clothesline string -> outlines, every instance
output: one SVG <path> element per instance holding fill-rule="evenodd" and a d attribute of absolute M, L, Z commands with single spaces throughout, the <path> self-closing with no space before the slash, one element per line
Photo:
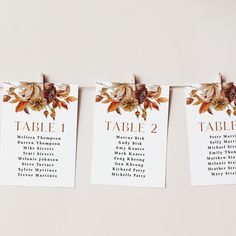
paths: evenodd
<path fill-rule="evenodd" d="M 191 86 L 186 84 L 184 85 L 158 85 L 161 86 L 169 86 L 170 89 L 175 88 L 184 88 L 189 86 Z M 138 84 L 142 84 L 137 81 L 137 77 L 133 74 L 130 82 L 126 81 L 128 82 L 123 82 L 121 83 Z M 88 85 L 78 84 L 79 89 L 91 89 L 96 88 L 96 86 Z M 39 83 L 48 83 L 46 76 L 42 73 L 41 72 L 40 77 Z M 218 73 L 219 79 L 218 83 L 221 84 L 223 83 L 223 77 L 221 73 Z M 0 83 L 0 88 L 3 88 L 3 84 Z"/>
<path fill-rule="evenodd" d="M 78 84 L 79 89 L 92 89 L 96 88 L 96 86 L 82 85 Z M 183 88 L 187 86 L 188 85 L 184 86 L 186 85 L 173 85 L 175 86 L 170 86 L 169 85 L 170 89 L 175 88 Z M 0 84 L 0 89 L 3 89 L 3 84 Z M 159 85 L 162 86 L 168 86 L 166 85 Z"/>

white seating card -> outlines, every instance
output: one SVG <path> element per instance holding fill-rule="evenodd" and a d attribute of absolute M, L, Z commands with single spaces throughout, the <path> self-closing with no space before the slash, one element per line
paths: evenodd
<path fill-rule="evenodd" d="M 2 106 L 1 129 L 1 144 L 0 167 L 0 185 L 46 186 L 69 187 L 74 187 L 75 171 L 76 143 L 77 124 L 78 90 L 78 86 L 74 85 L 68 85 L 47 83 L 9 82 L 4 82 L 4 90 Z"/>
<path fill-rule="evenodd" d="M 92 184 L 122 185 L 146 187 L 165 187 L 166 151 L 167 133 L 168 111 L 169 87 L 152 85 L 119 83 L 97 83 L 94 124 L 93 158 L 92 171 Z"/>
<path fill-rule="evenodd" d="M 192 185 L 196 186 L 201 185 L 236 184 L 236 102 L 236 88 L 234 83 L 224 83 L 220 84 L 214 83 L 202 84 L 191 85 L 186 88 L 187 95 L 186 107 L 187 111 L 189 150 L 191 169 Z"/>

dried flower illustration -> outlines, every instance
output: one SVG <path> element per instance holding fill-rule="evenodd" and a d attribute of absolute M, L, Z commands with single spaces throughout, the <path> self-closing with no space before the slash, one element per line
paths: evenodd
<path fill-rule="evenodd" d="M 236 115 L 236 88 L 233 82 L 227 83 L 223 82 L 221 83 L 203 84 L 198 88 L 193 88 L 190 93 L 188 97 L 186 99 L 186 104 L 189 105 L 195 105 L 195 106 L 199 105 L 199 114 L 207 112 L 211 114 L 213 114 L 212 110 L 219 111 L 226 111 L 226 115 L 227 114 L 230 116 L 232 114 Z"/>
<path fill-rule="evenodd" d="M 40 111 L 44 109 L 46 105 L 46 101 L 47 102 L 45 98 L 39 97 L 34 97 L 30 99 L 28 103 L 29 107 L 34 111 Z"/>
<path fill-rule="evenodd" d="M 49 104 L 56 98 L 57 92 L 56 88 L 55 88 L 54 84 L 50 83 L 46 84 L 45 83 L 44 90 L 44 97 L 47 101 L 48 105 Z"/>
<path fill-rule="evenodd" d="M 223 89 L 223 93 L 225 97 L 230 101 L 228 102 L 232 102 L 234 99 L 236 95 L 236 88 L 233 83 L 228 83 Z"/>
<path fill-rule="evenodd" d="M 121 106 L 124 111 L 130 111 L 130 112 L 136 109 L 136 108 L 138 104 L 138 100 L 135 98 L 130 96 L 130 97 L 127 96 L 125 97 L 121 100 Z"/>
<path fill-rule="evenodd" d="M 22 83 L 19 85 L 19 89 L 21 89 L 20 95 L 26 99 L 29 99 L 33 97 L 38 97 L 42 95 L 42 92 L 39 84 L 37 83 Z M 14 88 L 15 87 L 12 87 L 12 91 Z"/>
<path fill-rule="evenodd" d="M 113 83 L 109 86 L 102 84 L 102 88 L 99 93 L 96 97 L 96 102 L 100 102 L 104 104 L 108 104 L 107 112 L 116 112 L 121 115 L 121 111 L 130 112 L 134 112 L 135 116 L 138 118 L 141 116 L 145 121 L 147 117 L 147 109 L 154 109 L 159 110 L 159 105 L 168 101 L 169 100 L 161 96 L 161 86 L 154 86 L 148 87 L 144 84 L 140 84 L 118 83 Z"/>
<path fill-rule="evenodd" d="M 222 96 L 218 96 L 213 98 L 211 103 L 213 107 L 216 111 L 221 111 L 225 109 L 228 105 L 228 99 L 226 97 Z"/>
<path fill-rule="evenodd" d="M 3 97 L 3 102 L 8 102 L 12 104 L 17 104 L 15 110 L 17 112 L 23 111 L 28 114 L 30 114 L 30 110 L 37 112 L 43 111 L 43 113 L 46 118 L 50 115 L 50 116 L 54 121 L 56 117 L 56 108 L 62 109 L 60 108 L 68 109 L 69 102 L 73 102 L 79 100 L 75 97 L 70 95 L 70 85 L 56 85 L 52 83 L 35 83 L 21 82 L 17 85 L 5 82 L 10 86 Z"/>
<path fill-rule="evenodd" d="M 146 99 L 148 95 L 148 91 L 146 87 L 144 86 L 146 85 L 137 85 L 135 93 L 135 96 L 138 101 L 139 104 L 142 104 Z"/>

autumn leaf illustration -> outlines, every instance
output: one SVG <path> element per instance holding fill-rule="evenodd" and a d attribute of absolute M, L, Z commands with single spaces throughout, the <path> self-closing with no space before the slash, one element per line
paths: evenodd
<path fill-rule="evenodd" d="M 15 112 L 19 112 L 24 110 L 26 108 L 27 104 L 28 103 L 24 101 L 20 101 L 22 102 L 19 102 L 15 109 Z"/>
<path fill-rule="evenodd" d="M 10 85 L 11 85 L 6 92 L 7 94 L 3 95 L 3 102 L 7 102 L 11 104 L 17 104 L 15 108 L 16 113 L 24 111 L 26 114 L 30 114 L 30 110 L 38 112 L 42 111 L 46 119 L 50 115 L 51 118 L 54 119 L 56 118 L 56 108 L 63 108 L 67 110 L 69 109 L 69 103 L 73 102 L 78 101 L 78 98 L 70 95 L 71 90 L 70 85 L 56 85 L 52 83 L 39 83 L 31 82 L 33 83 L 26 82 L 22 82 L 17 85 L 5 82 Z M 64 87 L 66 89 L 60 89 Z"/>
<path fill-rule="evenodd" d="M 148 115 L 147 111 L 148 109 L 152 110 L 153 109 L 159 111 L 162 103 L 168 102 L 168 98 L 160 97 L 162 90 L 160 86 L 150 86 L 148 87 L 144 84 L 140 84 L 118 83 L 112 83 L 111 86 L 104 85 L 96 96 L 95 101 L 104 104 L 109 104 L 106 112 L 116 112 L 121 115 L 122 111 L 126 112 L 133 112 L 138 119 L 141 116 L 145 121 Z"/>
<path fill-rule="evenodd" d="M 151 102 L 153 103 L 151 103 L 153 108 L 157 110 L 159 110 L 159 106 L 155 103 Z"/>
<path fill-rule="evenodd" d="M 103 98 L 102 96 L 98 95 L 96 97 L 96 102 L 100 102 Z"/>
<path fill-rule="evenodd" d="M 117 111 L 115 110 L 119 107 L 120 103 L 118 102 L 113 101 L 113 103 L 112 101 L 107 110 L 109 112 Z"/>
<path fill-rule="evenodd" d="M 209 109 L 210 103 L 206 102 L 205 102 L 203 103 L 202 104 L 200 108 L 199 111 L 200 114 L 205 112 Z"/>
<path fill-rule="evenodd" d="M 164 103 L 168 101 L 169 100 L 163 97 L 161 97 L 156 100 L 160 103 Z"/>
<path fill-rule="evenodd" d="M 66 102 L 62 101 L 61 100 L 61 105 L 63 108 L 68 110 L 68 106 L 67 106 Z"/>
<path fill-rule="evenodd" d="M 70 96 L 65 99 L 67 102 L 74 102 L 78 100 L 76 97 Z"/>
<path fill-rule="evenodd" d="M 3 98 L 3 102 L 8 102 L 11 98 L 12 97 L 8 95 L 4 95 Z"/>
<path fill-rule="evenodd" d="M 201 114 L 207 112 L 210 114 L 213 114 L 213 111 L 225 111 L 228 116 L 232 115 L 230 114 L 236 115 L 236 89 L 235 84 L 231 82 L 227 83 L 223 82 L 221 84 L 215 83 L 209 83 L 200 85 L 200 86 L 201 87 L 192 89 L 189 94 L 189 97 L 186 98 L 186 104 L 188 105 L 192 105 L 196 106 L 200 105 L 199 109 L 199 113 Z"/>
<path fill-rule="evenodd" d="M 186 104 L 188 105 L 193 104 L 191 103 L 195 100 L 192 98 L 186 98 Z"/>

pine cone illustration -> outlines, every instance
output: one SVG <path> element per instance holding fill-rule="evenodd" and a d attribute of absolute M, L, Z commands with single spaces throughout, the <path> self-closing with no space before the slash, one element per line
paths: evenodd
<path fill-rule="evenodd" d="M 135 96 L 138 101 L 139 104 L 142 104 L 145 100 L 147 98 L 148 92 L 147 87 L 146 89 L 145 85 L 141 84 L 142 85 L 137 85 L 137 87 L 135 92 Z"/>
<path fill-rule="evenodd" d="M 225 87 L 223 91 L 225 96 L 229 101 L 230 102 L 231 102 L 235 99 L 236 95 L 236 88 L 233 83 L 228 83 Z"/>
<path fill-rule="evenodd" d="M 55 86 L 54 88 L 54 84 L 50 83 L 46 84 L 45 83 L 44 92 L 44 97 L 47 101 L 48 104 L 50 104 L 56 97 L 57 92 Z"/>

